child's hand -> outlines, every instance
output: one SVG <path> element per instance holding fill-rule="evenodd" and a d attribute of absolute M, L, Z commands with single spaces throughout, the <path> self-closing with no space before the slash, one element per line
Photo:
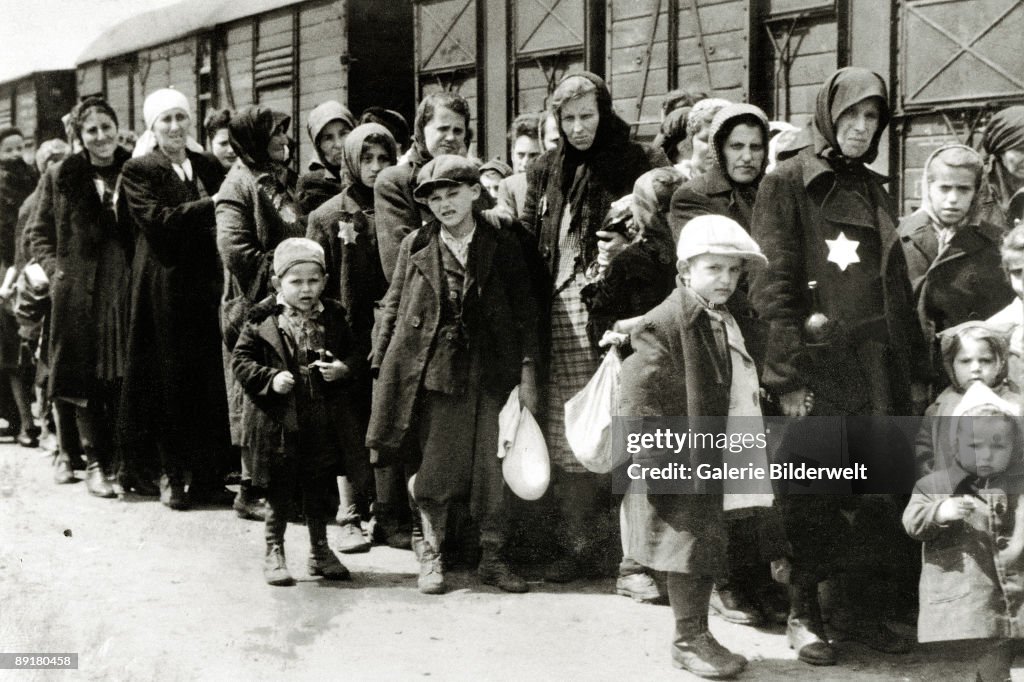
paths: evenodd
<path fill-rule="evenodd" d="M 291 392 L 295 385 L 295 381 L 291 372 L 287 371 L 282 371 L 274 376 L 272 382 L 272 390 L 278 394 L 285 395 Z"/>
<path fill-rule="evenodd" d="M 940 523 L 947 523 L 959 520 L 963 520 L 970 516 L 974 510 L 974 505 L 971 499 L 965 496 L 955 496 L 945 500 L 940 504 L 936 514 L 936 520 Z"/>
<path fill-rule="evenodd" d="M 618 232 L 604 231 L 596 231 L 596 235 L 598 239 L 598 256 L 597 260 L 600 265 L 607 266 L 615 256 L 622 252 L 629 244 L 628 240 L 625 236 Z"/>
<path fill-rule="evenodd" d="M 350 370 L 346 364 L 336 358 L 329 362 L 318 360 L 311 364 L 319 369 L 323 378 L 327 382 L 332 382 L 337 380 L 346 378 L 349 374 Z"/>

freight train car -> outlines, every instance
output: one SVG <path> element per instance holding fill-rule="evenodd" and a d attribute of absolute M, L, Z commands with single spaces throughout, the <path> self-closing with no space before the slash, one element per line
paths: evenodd
<path fill-rule="evenodd" d="M 75 104 L 76 90 L 74 69 L 35 72 L 0 84 L 0 127 L 12 125 L 17 126 L 25 136 L 27 158 L 31 159 L 35 147 L 41 142 L 55 137 L 64 138 L 64 131 L 61 117 Z"/>
<path fill-rule="evenodd" d="M 104 94 L 122 119 L 140 132 L 144 127 L 142 106 L 147 93 L 162 87 L 175 87 L 192 100 L 199 124 L 210 110 L 258 103 L 292 114 L 292 132 L 299 145 L 298 163 L 304 169 L 315 153 L 305 131 L 305 115 L 319 103 L 333 98 L 347 105 L 356 115 L 370 104 L 396 109 L 411 119 L 414 108 L 412 81 L 412 6 L 409 0 L 223 0 L 189 0 L 138 15 L 106 31 L 79 57 L 77 69 L 78 95 Z"/>

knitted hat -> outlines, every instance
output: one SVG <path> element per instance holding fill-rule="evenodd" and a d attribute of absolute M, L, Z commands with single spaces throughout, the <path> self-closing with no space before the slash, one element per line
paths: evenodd
<path fill-rule="evenodd" d="M 422 167 L 417 177 L 418 184 L 414 191 L 414 197 L 424 204 L 428 195 L 436 188 L 440 186 L 452 186 L 462 184 L 472 185 L 479 184 L 480 172 L 480 164 L 458 155 L 439 155 Z"/>
<path fill-rule="evenodd" d="M 318 265 L 326 272 L 324 249 L 317 242 L 304 238 L 289 238 L 282 241 L 274 251 L 273 264 L 273 270 L 276 277 L 281 277 L 293 266 L 303 263 L 313 263 Z"/>
<path fill-rule="evenodd" d="M 716 215 L 702 215 L 694 218 L 685 225 L 680 233 L 677 246 L 677 260 L 686 261 L 697 256 L 707 254 L 734 256 L 744 259 L 750 264 L 767 265 L 767 259 L 763 254 L 759 246 L 737 222 L 724 216 Z"/>

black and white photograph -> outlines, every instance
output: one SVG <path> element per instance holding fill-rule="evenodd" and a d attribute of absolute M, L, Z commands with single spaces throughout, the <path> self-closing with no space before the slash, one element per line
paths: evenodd
<path fill-rule="evenodd" d="M 1024 682 L 1024 48 L 1024 0 L 32 0 L 0 0 L 0 619 L 0 680 L 193 681 L 285 680 L 921 682 Z"/>

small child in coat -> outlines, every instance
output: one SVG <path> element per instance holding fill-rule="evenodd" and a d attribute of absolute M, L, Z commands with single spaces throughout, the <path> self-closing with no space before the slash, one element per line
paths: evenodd
<path fill-rule="evenodd" d="M 251 311 L 233 352 L 232 370 L 246 393 L 243 417 L 244 438 L 253 455 L 253 484 L 267 490 L 265 580 L 270 585 L 294 585 L 286 564 L 283 541 L 294 491 L 300 493 L 312 550 L 307 564 L 308 574 L 334 580 L 349 580 L 349 572 L 328 546 L 325 524 L 336 512 L 337 504 L 332 488 L 341 468 L 341 454 L 360 443 L 348 390 L 357 360 L 344 309 L 335 300 L 320 299 L 326 283 L 325 252 L 314 240 L 291 237 L 281 242 L 274 251 L 272 284 L 278 292 L 260 302 Z"/>
<path fill-rule="evenodd" d="M 988 319 L 989 323 L 1001 329 L 1005 329 L 1009 335 L 1009 379 L 1020 387 L 1024 381 L 1024 225 L 1019 222 L 1003 239 L 1000 250 L 1003 270 L 1016 296 L 1010 304 Z M 1024 191 L 1018 191 L 1014 198 L 1021 196 L 1020 204 L 1024 204 Z"/>
<path fill-rule="evenodd" d="M 498 457 L 498 412 L 518 383 L 521 403 L 534 413 L 537 405 L 534 360 L 537 355 L 536 316 L 527 267 L 517 238 L 510 231 L 496 229 L 472 211 L 481 191 L 478 164 L 456 155 L 439 155 L 420 169 L 414 197 L 427 205 L 435 218 L 404 238 L 378 325 L 371 368 L 376 370 L 367 445 L 382 451 L 396 450 L 409 438 L 414 438 L 423 459 L 409 486 L 422 518 L 423 537 L 418 588 L 424 594 L 441 594 L 446 589 L 442 551 L 451 503 L 468 498 L 480 529 L 481 559 L 477 573 L 481 581 L 509 592 L 526 592 L 528 584 L 511 570 L 503 554 L 509 533 L 505 486 Z"/>
<path fill-rule="evenodd" d="M 1018 406 L 1024 406 L 1024 396 L 1017 385 L 1008 379 L 1009 357 L 1006 337 L 1002 329 L 985 322 L 970 321 L 945 330 L 939 336 L 941 358 L 950 382 L 927 409 L 915 444 L 915 454 L 919 476 L 943 469 L 953 462 L 952 444 L 949 439 L 942 437 L 942 431 L 968 388 L 975 383 L 980 383 L 990 388 L 1002 399 Z"/>
<path fill-rule="evenodd" d="M 903 524 L 909 536 L 924 543 L 918 633 L 920 642 L 978 639 L 984 648 L 978 662 L 977 680 L 999 682 L 1010 679 L 1010 667 L 1024 637 L 1024 578 L 1022 556 L 1024 547 L 1024 461 L 1019 407 L 1003 400 L 984 384 L 976 382 L 966 391 L 943 435 L 952 441 L 955 458 L 946 468 L 937 470 L 919 480 L 903 515 Z"/>

